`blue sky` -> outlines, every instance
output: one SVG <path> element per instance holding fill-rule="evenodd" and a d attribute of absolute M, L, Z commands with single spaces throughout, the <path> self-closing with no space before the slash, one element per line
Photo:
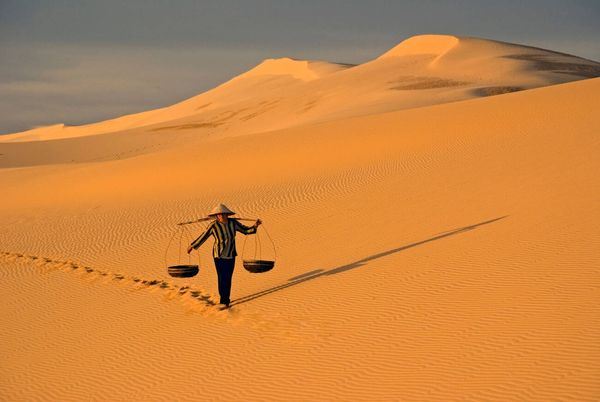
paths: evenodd
<path fill-rule="evenodd" d="M 513 0 L 497 1 L 437 1 L 329 0 L 313 1 L 263 0 L 231 1 L 171 0 L 0 0 L 0 134 L 56 123 L 82 124 L 168 105 L 203 92 L 252 67 L 265 58 L 285 57 L 359 63 L 376 57 L 406 38 L 417 34 L 438 33 L 481 37 L 542 47 L 600 61 L 600 1 Z"/>

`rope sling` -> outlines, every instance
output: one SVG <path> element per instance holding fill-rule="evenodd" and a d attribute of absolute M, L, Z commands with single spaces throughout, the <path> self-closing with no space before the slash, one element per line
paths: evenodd
<path fill-rule="evenodd" d="M 178 277 L 183 278 L 192 277 L 198 274 L 201 261 L 200 253 L 197 253 L 198 257 L 198 265 L 191 265 L 191 255 L 187 253 L 187 264 L 181 264 L 181 259 L 182 243 L 184 239 L 184 233 L 185 235 L 185 242 L 190 243 L 192 237 L 187 226 L 180 225 L 178 230 L 174 231 L 174 232 L 170 239 L 166 249 L 164 258 L 165 264 L 168 268 L 168 273 L 173 277 Z M 168 252 L 173 241 L 177 234 L 179 234 L 178 257 L 177 264 L 168 266 Z"/>
<path fill-rule="evenodd" d="M 262 247 L 260 242 L 260 238 L 259 233 L 257 227 L 255 241 L 254 259 L 245 259 L 244 254 L 247 237 L 245 237 L 242 250 L 243 265 L 246 270 L 252 273 L 260 273 L 270 271 L 274 266 L 276 258 L 276 250 L 275 245 L 271 237 L 266 229 L 262 223 L 259 227 L 263 226 L 264 231 L 267 236 L 271 242 L 274 254 L 274 260 L 265 260 L 261 259 Z M 258 260 L 257 257 L 257 252 L 258 254 Z"/>

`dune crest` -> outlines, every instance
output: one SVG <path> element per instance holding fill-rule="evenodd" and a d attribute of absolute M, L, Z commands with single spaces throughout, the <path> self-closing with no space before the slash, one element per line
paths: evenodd
<path fill-rule="evenodd" d="M 311 81 L 341 70 L 348 68 L 345 65 L 320 61 L 299 60 L 285 57 L 276 59 L 267 59 L 249 71 L 238 76 L 234 79 L 241 79 L 249 77 L 275 75 L 284 75 L 305 81 Z"/>
<path fill-rule="evenodd" d="M 460 41 L 458 37 L 450 35 L 418 35 L 407 39 L 378 57 L 378 59 L 383 59 L 393 57 L 399 57 L 411 55 L 415 55 L 432 54 L 438 56 L 442 55 L 458 45 Z"/>

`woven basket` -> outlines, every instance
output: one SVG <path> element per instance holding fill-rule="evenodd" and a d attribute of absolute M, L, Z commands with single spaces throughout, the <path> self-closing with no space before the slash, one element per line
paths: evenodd
<path fill-rule="evenodd" d="M 183 278 L 192 277 L 198 274 L 199 270 L 199 265 L 175 265 L 168 267 L 168 272 L 170 276 L 175 277 Z"/>
<path fill-rule="evenodd" d="M 274 268 L 275 261 L 265 260 L 256 260 L 243 260 L 243 265 L 246 270 L 252 273 L 261 273 L 269 271 Z"/>

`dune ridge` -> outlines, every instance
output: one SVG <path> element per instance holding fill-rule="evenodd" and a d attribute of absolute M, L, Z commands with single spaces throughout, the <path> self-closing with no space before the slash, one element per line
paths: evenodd
<path fill-rule="evenodd" d="M 600 76 L 600 63 L 548 50 L 484 39 L 447 35 L 419 35 L 407 39 L 375 59 L 359 65 L 287 58 L 266 59 L 250 70 L 206 92 L 171 106 L 81 126 L 65 126 L 60 124 L 28 131 L 0 136 L 0 143 L 44 141 L 92 136 L 115 133 L 120 147 L 124 145 L 119 137 L 139 133 L 145 135 L 156 130 L 165 136 L 180 135 L 182 130 L 199 139 L 210 139 L 233 135 L 241 135 L 356 116 L 425 106 L 463 100 L 509 92 L 513 87 L 522 90 Z M 416 79 L 420 85 L 410 84 Z"/>
<path fill-rule="evenodd" d="M 267 59 L 252 69 L 234 78 L 233 81 L 255 76 L 283 75 L 288 76 L 305 81 L 312 81 L 341 70 L 350 66 L 348 65 L 318 61 L 300 60 L 288 58 L 281 58 L 277 59 Z"/>
<path fill-rule="evenodd" d="M 420 35 L 405 40 L 379 57 L 377 59 L 383 59 L 393 57 L 399 57 L 413 55 L 426 55 L 431 54 L 436 56 L 430 65 L 434 65 L 436 61 L 441 58 L 453 48 L 460 44 L 461 39 L 455 36 L 447 35 Z"/>

